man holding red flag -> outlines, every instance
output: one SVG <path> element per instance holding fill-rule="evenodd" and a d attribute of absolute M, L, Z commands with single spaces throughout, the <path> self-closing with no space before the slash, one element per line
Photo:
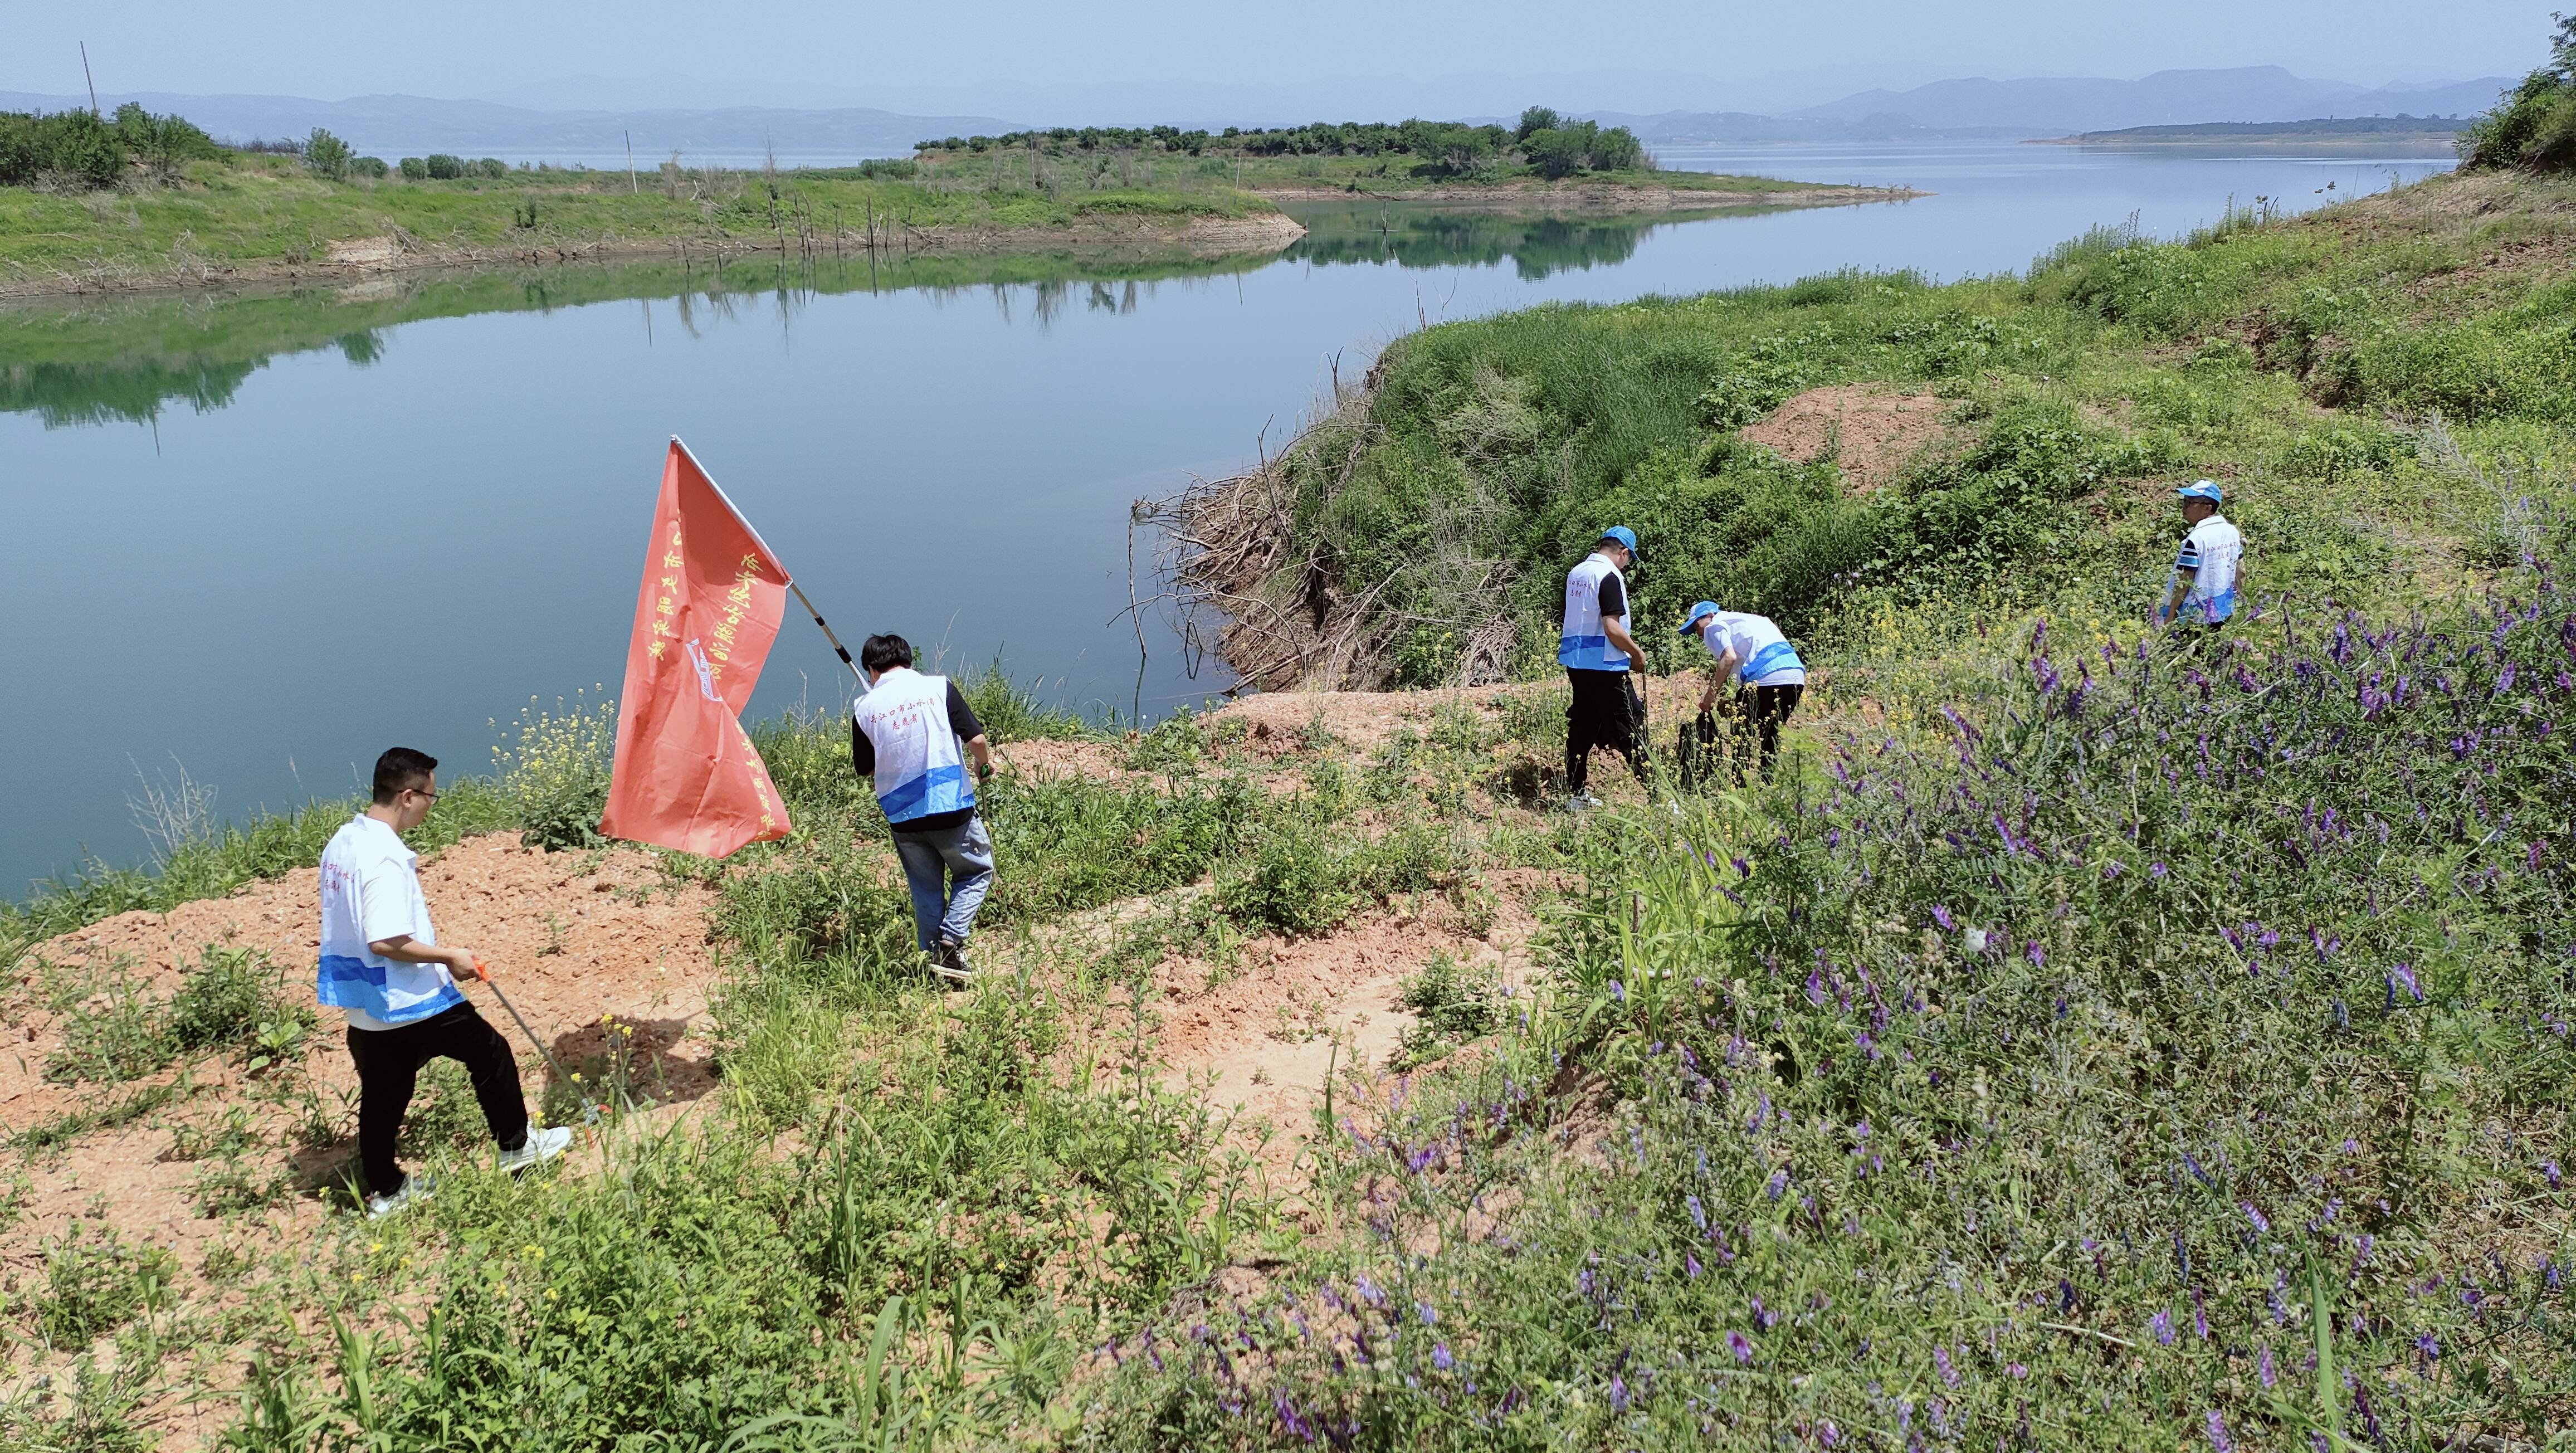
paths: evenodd
<path fill-rule="evenodd" d="M 676 437 L 669 447 L 634 623 L 619 720 L 611 787 L 600 826 L 601 834 L 720 858 L 751 842 L 784 838 L 791 824 L 763 762 L 739 722 L 781 623 L 789 577 L 784 567 Z"/>

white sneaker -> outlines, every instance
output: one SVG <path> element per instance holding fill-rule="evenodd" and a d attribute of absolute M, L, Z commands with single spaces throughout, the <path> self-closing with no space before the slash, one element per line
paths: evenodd
<path fill-rule="evenodd" d="M 435 1183 L 425 1176 L 409 1175 L 399 1189 L 390 1195 L 370 1195 L 367 1199 L 367 1211 L 370 1219 L 384 1219 L 431 1197 Z"/>
<path fill-rule="evenodd" d="M 975 969 L 966 957 L 964 943 L 943 939 L 929 961 L 929 967 L 936 976 L 954 983 L 972 983 Z"/>
<path fill-rule="evenodd" d="M 505 1171 L 516 1172 L 551 1160 L 566 1152 L 574 1134 L 569 1127 L 540 1128 L 532 1127 L 523 1145 L 515 1150 L 502 1150 L 499 1156 L 499 1167 Z"/>
<path fill-rule="evenodd" d="M 1571 795 L 1567 801 L 1567 811 L 1574 813 L 1580 813 L 1601 808 L 1604 804 L 1602 800 L 1591 794 L 1586 792 Z"/>

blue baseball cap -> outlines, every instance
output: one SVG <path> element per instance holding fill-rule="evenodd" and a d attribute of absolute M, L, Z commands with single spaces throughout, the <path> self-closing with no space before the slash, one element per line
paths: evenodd
<path fill-rule="evenodd" d="M 1690 609 L 1685 621 L 1676 634 L 1685 637 L 1692 635 L 1698 622 L 1708 616 L 1718 613 L 1719 608 L 1714 602 L 1703 600 L 1694 604 Z"/>
<path fill-rule="evenodd" d="M 1614 525 L 1601 531 L 1598 539 L 1617 540 L 1634 558 L 1638 553 L 1637 538 L 1634 532 L 1627 527 Z"/>
<path fill-rule="evenodd" d="M 2208 479 L 2202 479 L 2192 484 L 2180 488 L 2176 491 L 2177 497 L 2204 499 L 2214 504 L 2222 503 L 2222 491 L 2216 483 Z"/>

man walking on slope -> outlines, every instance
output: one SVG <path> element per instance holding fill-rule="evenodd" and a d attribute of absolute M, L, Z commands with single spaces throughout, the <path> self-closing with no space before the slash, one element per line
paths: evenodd
<path fill-rule="evenodd" d="M 2219 512 L 2223 492 L 2212 480 L 2203 479 L 2175 491 L 2188 529 L 2165 592 L 2153 615 L 2158 626 L 2179 628 L 2177 639 L 2211 636 L 2233 616 L 2241 586 L 2242 536 Z"/>
<path fill-rule="evenodd" d="M 429 1182 L 404 1174 L 395 1155 L 399 1132 L 422 1066 L 435 1057 L 455 1059 L 467 1069 L 505 1170 L 517 1171 L 561 1155 L 571 1141 L 569 1128 L 531 1128 L 508 1042 L 460 995 L 455 974 L 479 975 L 475 956 L 463 947 L 438 947 L 417 876 L 417 858 L 399 836 L 421 824 L 438 797 L 435 758 L 400 746 L 384 752 L 375 765 L 371 805 L 338 830 L 320 860 L 321 926 L 316 994 L 321 1004 L 345 1009 L 348 1045 L 360 1083 L 359 1140 L 369 1215 L 382 1218 L 428 1196 Z"/>
<path fill-rule="evenodd" d="M 1710 600 L 1693 604 L 1678 634 L 1700 637 L 1714 661 L 1714 673 L 1698 705 L 1704 714 L 1712 709 L 1722 686 L 1731 676 L 1738 686 L 1729 711 L 1734 720 L 1734 778 L 1739 787 L 1745 783 L 1745 758 L 1758 741 L 1760 775 L 1767 780 L 1776 756 L 1780 727 L 1795 709 L 1803 693 L 1805 675 L 1802 661 L 1772 620 L 1758 614 L 1722 611 Z"/>
<path fill-rule="evenodd" d="M 1581 811 L 1601 805 L 1587 790 L 1589 753 L 1597 746 L 1620 752 L 1642 783 L 1646 777 L 1645 758 L 1639 730 L 1644 704 L 1634 695 L 1628 673 L 1643 657 L 1628 629 L 1628 603 L 1623 572 L 1636 558 L 1635 532 L 1623 525 L 1604 529 L 1594 551 L 1567 576 L 1559 658 L 1568 675 L 1571 692 L 1566 751 L 1566 778 L 1570 810 Z"/>
<path fill-rule="evenodd" d="M 993 846 L 976 812 L 975 792 L 964 776 L 964 755 L 972 754 L 979 783 L 992 775 L 991 750 L 982 728 L 953 681 L 913 671 L 913 651 L 901 636 L 873 635 L 862 644 L 861 663 L 870 689 L 853 703 L 853 767 L 860 776 L 872 778 L 913 898 L 918 945 L 940 977 L 966 983 L 973 975 L 964 951 L 975 916 L 990 887 L 994 869 Z"/>

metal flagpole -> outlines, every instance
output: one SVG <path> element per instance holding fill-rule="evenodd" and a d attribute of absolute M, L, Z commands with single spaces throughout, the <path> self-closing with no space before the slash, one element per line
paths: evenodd
<path fill-rule="evenodd" d="M 867 689 L 866 679 L 844 645 L 791 577 L 788 582 L 789 587 L 830 642 L 840 659 L 851 670 L 863 692 Z"/>

